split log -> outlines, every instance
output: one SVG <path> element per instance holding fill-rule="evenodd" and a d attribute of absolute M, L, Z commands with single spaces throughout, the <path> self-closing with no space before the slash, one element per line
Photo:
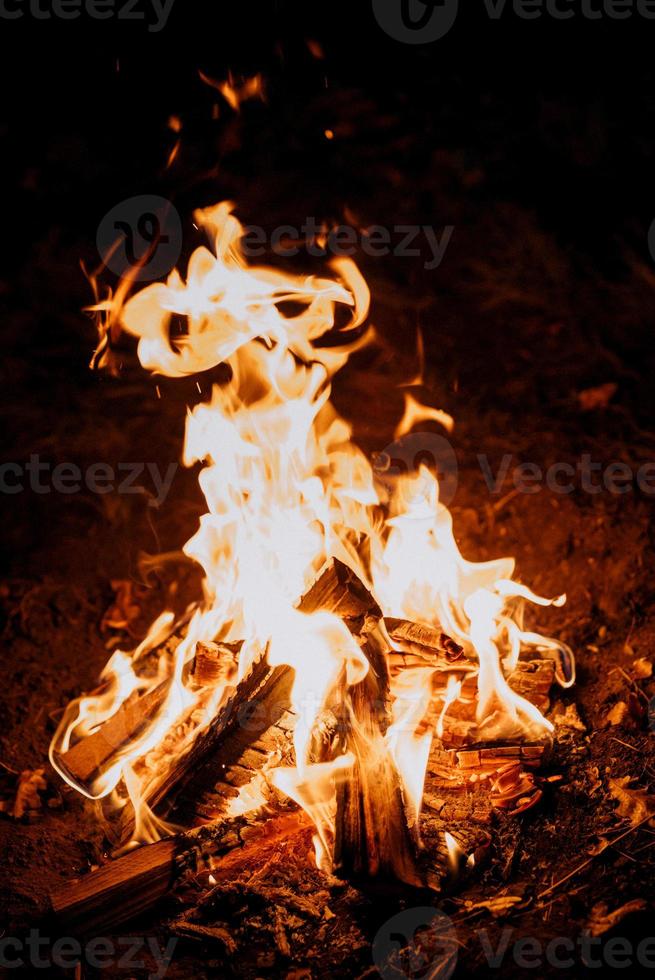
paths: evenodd
<path fill-rule="evenodd" d="M 306 831 L 311 823 L 303 812 L 288 812 L 258 823 L 243 817 L 229 818 L 134 850 L 81 878 L 68 882 L 50 893 L 50 906 L 60 923 L 78 934 L 99 934 L 117 927 L 151 908 L 168 893 L 185 872 L 195 872 L 202 867 L 220 867 L 226 874 L 238 866 L 246 867 L 254 849 L 281 838 Z"/>
<path fill-rule="evenodd" d="M 403 651 L 430 659 L 436 655 L 450 664 L 464 659 L 463 647 L 442 631 L 430 626 L 402 619 L 384 617 L 384 624 L 391 640 Z"/>
<path fill-rule="evenodd" d="M 200 765 L 216 748 L 218 743 L 226 734 L 226 728 L 235 715 L 251 738 L 257 738 L 276 718 L 271 715 L 258 731 L 252 715 L 260 712 L 265 699 L 267 709 L 276 711 L 278 719 L 288 707 L 288 689 L 290 683 L 288 667 L 269 668 L 262 659 L 240 683 L 208 728 L 199 734 L 188 752 L 179 758 L 164 777 L 153 780 L 147 789 L 144 800 L 148 805 L 155 806 L 182 783 L 187 769 Z M 168 690 L 167 680 L 144 695 L 128 699 L 102 727 L 77 743 L 57 759 L 70 781 L 87 794 L 95 777 L 108 768 L 114 758 L 148 728 L 165 702 Z M 324 609 L 355 620 L 378 608 L 373 598 L 349 567 L 335 559 L 331 559 L 320 572 L 316 580 L 300 602 L 298 608 L 308 613 Z M 203 687 L 211 683 L 211 674 L 222 674 L 233 661 L 237 644 L 198 644 L 198 659 L 191 668 L 191 677 L 196 686 Z M 239 706 L 246 701 L 253 701 L 253 707 L 239 712 Z M 225 653 L 225 661 L 219 658 L 220 653 Z M 244 717 L 250 719 L 243 725 Z"/>
<path fill-rule="evenodd" d="M 193 669 L 191 674 L 193 686 L 197 688 L 210 688 L 229 681 L 238 668 L 238 658 L 242 643 L 232 643 L 228 644 L 200 641 L 196 643 Z"/>
<path fill-rule="evenodd" d="M 313 584 L 301 599 L 298 608 L 304 612 L 309 613 L 319 610 L 329 611 L 346 620 L 358 620 L 368 615 L 381 616 L 381 611 L 373 597 L 350 567 L 337 559 L 332 558 L 326 563 Z"/>
<path fill-rule="evenodd" d="M 107 768 L 110 761 L 117 753 L 140 735 L 155 717 L 165 702 L 169 685 L 167 681 L 139 697 L 130 698 L 122 704 L 116 713 L 95 732 L 83 739 L 58 757 L 57 761 L 73 784 L 80 788 L 84 794 L 88 792 L 94 779 L 99 773 Z"/>
<path fill-rule="evenodd" d="M 272 668 L 263 657 L 253 665 L 249 674 L 239 682 L 227 701 L 207 727 L 196 736 L 187 751 L 175 757 L 163 771 L 142 788 L 143 800 L 150 808 L 157 808 L 162 802 L 197 780 L 201 783 L 206 777 L 204 769 L 206 763 L 214 777 L 234 765 L 251 743 L 257 740 L 289 710 L 293 670 L 285 665 Z M 378 610 L 374 600 L 349 567 L 333 558 L 324 567 L 314 583 L 299 602 L 298 609 L 307 613 L 324 610 L 359 619 L 369 610 Z M 121 842 L 128 841 L 134 829 L 134 814 L 129 809 L 122 820 Z M 201 660 L 211 659 L 211 647 L 201 653 Z M 250 779 L 247 769 L 241 780 L 241 786 Z M 261 765 L 267 760 L 262 752 Z"/>
<path fill-rule="evenodd" d="M 93 933 L 118 926 L 150 908 L 169 891 L 176 877 L 179 842 L 172 838 L 130 852 L 122 857 L 79 879 L 68 881 L 50 894 L 50 905 L 59 922 L 74 931 Z"/>
<path fill-rule="evenodd" d="M 367 635 L 362 648 L 368 659 L 370 668 L 364 680 L 347 691 L 344 699 L 340 748 L 354 756 L 354 764 L 344 780 L 338 784 L 334 855 L 335 871 L 349 877 L 379 877 L 397 880 L 422 888 L 436 880 L 419 864 L 418 829 L 406 806 L 400 777 L 384 740 L 384 735 L 389 723 L 389 679 L 386 656 L 388 647 L 380 631 L 373 629 Z"/>
<path fill-rule="evenodd" d="M 289 700 L 293 673 L 285 666 L 271 667 L 263 656 L 252 667 L 248 674 L 237 684 L 228 700 L 211 721 L 194 739 L 186 752 L 175 757 L 161 775 L 144 788 L 144 799 L 150 807 L 155 807 L 174 791 L 178 791 L 197 775 L 198 768 L 211 756 L 213 765 L 224 766 L 235 759 L 291 705 Z"/>
<path fill-rule="evenodd" d="M 176 755 L 161 772 L 142 787 L 142 800 L 152 809 L 202 775 L 201 769 L 209 758 L 214 771 L 235 761 L 253 740 L 257 738 L 288 709 L 293 676 L 291 670 L 285 666 L 271 667 L 263 657 L 254 663 L 249 672 L 237 685 L 226 702 L 219 710 L 206 728 L 196 735 L 186 752 Z M 134 815 L 130 807 L 123 817 L 120 839 L 124 843 L 130 839 L 135 826 Z"/>

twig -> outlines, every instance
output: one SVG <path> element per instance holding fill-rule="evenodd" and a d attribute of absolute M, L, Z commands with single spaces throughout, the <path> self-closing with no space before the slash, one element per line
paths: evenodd
<path fill-rule="evenodd" d="M 612 736 L 611 739 L 627 748 L 633 750 L 631 751 L 639 752 L 640 750 L 626 742 L 622 740 Z"/>
<path fill-rule="evenodd" d="M 636 830 L 642 825 L 653 818 L 652 812 L 632 827 L 627 830 L 614 840 L 606 843 L 606 846 L 596 854 L 591 856 L 557 882 L 539 894 L 536 898 L 541 899 L 569 880 L 593 862 L 594 858 L 598 856 Z"/>
<path fill-rule="evenodd" d="M 498 514 L 502 510 L 504 506 L 517 496 L 521 492 L 521 488 L 516 488 L 510 491 L 492 505 L 492 510 L 494 514 Z"/>

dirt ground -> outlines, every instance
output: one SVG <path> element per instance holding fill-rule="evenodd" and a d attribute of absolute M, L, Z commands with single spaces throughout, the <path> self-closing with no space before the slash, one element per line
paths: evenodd
<path fill-rule="evenodd" d="M 517 940 L 569 938 L 576 944 L 572 964 L 539 963 L 539 976 L 581 977 L 595 968 L 579 937 L 597 934 L 604 970 L 612 968 L 608 943 L 620 937 L 635 948 L 652 933 L 655 832 L 647 821 L 598 856 L 590 854 L 604 833 L 613 839 L 636 818 L 610 782 L 628 777 L 643 807 L 655 809 L 654 682 L 643 663 L 654 659 L 655 591 L 652 578 L 653 490 L 630 479 L 623 494 L 604 486 L 610 464 L 623 463 L 633 475 L 655 459 L 652 314 L 655 268 L 638 234 L 640 217 L 609 218 L 604 238 L 587 218 L 594 208 L 587 177 L 601 192 L 614 171 L 616 141 L 632 131 L 606 93 L 572 106 L 563 95 L 544 95 L 525 115 L 521 142 L 498 90 L 481 106 L 455 91 L 431 113 L 404 90 L 378 95 L 344 76 L 325 92 L 289 99 L 281 82 L 267 105 L 249 104 L 238 117 L 225 112 L 209 143 L 193 116 L 178 164 L 160 180 L 187 220 L 193 206 L 224 198 L 236 200 L 238 216 L 273 227 L 311 214 L 341 219 L 346 207 L 360 225 L 408 223 L 455 226 L 442 264 L 426 271 L 423 257 L 358 257 L 373 294 L 372 320 L 381 338 L 374 348 L 355 356 L 335 384 L 335 404 L 354 424 L 356 440 L 372 455 L 388 447 L 403 404 L 400 385 L 417 372 L 416 331 L 422 331 L 426 379 L 416 396 L 453 414 L 458 483 L 451 505 L 461 551 L 476 561 L 512 553 L 521 579 L 542 595 L 568 594 L 565 607 L 528 611 L 529 626 L 565 640 L 577 654 L 577 685 L 559 696 L 559 712 L 574 704 L 582 724 L 576 730 L 558 727 L 546 774 L 557 776 L 538 807 L 521 816 L 496 818 L 487 863 L 438 897 L 399 892 L 392 897 L 318 881 L 302 853 L 285 854 L 286 874 L 303 891 L 327 889 L 339 923 L 315 936 L 307 922 L 294 955 L 271 954 L 269 932 L 248 936 L 248 953 L 230 958 L 221 946 L 181 938 L 166 976 L 375 976 L 372 939 L 394 911 L 432 904 L 451 919 L 457 934 L 457 978 L 477 974 L 518 978 L 536 974 L 514 951 Z M 0 813 L 3 862 L 0 912 L 4 936 L 20 936 L 43 920 L 49 889 L 96 864 L 107 847 L 93 807 L 62 785 L 47 764 L 47 751 L 58 713 L 71 698 L 92 687 L 109 654 L 102 619 L 113 598 L 112 579 L 138 584 L 143 611 L 134 636 L 167 600 L 167 582 L 141 574 L 139 556 L 175 550 L 189 537 L 203 508 L 195 473 L 177 468 L 167 499 L 155 507 L 147 471 L 142 494 L 37 492 L 29 488 L 4 496 L 5 565 L 0 590 L 3 662 L 0 783 L 8 799 L 15 771 L 46 768 L 42 809 L 19 821 Z M 66 132 L 46 138 L 41 168 L 16 151 L 16 186 L 31 199 L 32 218 L 3 280 L 5 460 L 23 465 L 33 453 L 52 464 L 155 462 L 162 473 L 179 459 L 185 407 L 201 398 L 192 382 L 159 380 L 160 393 L 128 355 L 119 378 L 88 370 L 94 327 L 81 309 L 92 297 L 78 263 L 95 263 L 93 229 L 83 211 L 107 176 L 100 143 L 83 146 Z M 558 462 L 574 467 L 571 493 L 544 478 L 529 492 L 515 492 L 514 466 L 534 463 L 543 475 Z M 555 183 L 566 177 L 568 206 L 580 195 L 577 221 L 549 189 L 533 190 L 524 167 L 546 154 Z M 165 948 L 174 901 L 123 934 L 156 937 Z M 110 180 L 117 201 L 152 167 L 146 154 Z M 84 970 L 83 976 L 147 976 L 151 964 Z M 426 973 L 425 963 L 386 976 L 447 976 L 434 956 Z M 501 964 L 487 965 L 484 949 L 507 939 L 508 951 Z M 485 465 L 496 475 L 508 453 L 506 480 L 493 492 L 485 479 Z M 498 897 L 516 898 L 503 912 L 474 905 Z M 595 466 L 590 492 L 578 467 L 585 457 Z M 612 725 L 610 712 L 621 701 L 627 706 L 621 722 Z M 162 152 L 170 140 L 161 117 L 158 132 Z M 452 119 L 468 111 L 468 130 Z M 335 139 L 322 136 L 328 120 Z"/>

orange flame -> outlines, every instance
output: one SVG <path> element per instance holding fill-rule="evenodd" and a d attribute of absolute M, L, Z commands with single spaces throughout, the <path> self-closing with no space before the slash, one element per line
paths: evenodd
<path fill-rule="evenodd" d="M 478 662 L 478 725 L 481 737 L 538 736 L 553 728 L 534 706 L 510 689 L 505 676 L 525 648 L 557 649 L 558 643 L 522 629 L 520 602 L 547 603 L 513 580 L 513 558 L 477 563 L 466 561 L 455 544 L 450 513 L 440 501 L 438 481 L 427 468 L 399 478 L 396 489 L 379 486 L 367 457 L 351 442 L 351 428 L 330 403 L 331 378 L 372 335 L 364 328 L 369 308 L 369 288 L 350 260 L 333 261 L 329 277 L 298 276 L 263 267 L 248 267 L 240 248 L 242 229 L 227 202 L 195 213 L 195 223 L 209 234 L 213 249 L 200 247 L 192 254 L 185 277 L 178 272 L 131 295 L 131 283 L 96 305 L 103 338 L 120 327 L 136 338 L 141 365 L 154 372 L 174 377 L 196 374 L 225 361 L 231 369 L 230 382 L 213 388 L 210 400 L 195 407 L 188 415 L 183 457 L 184 464 L 203 463 L 200 481 L 208 509 L 184 550 L 205 569 L 204 598 L 190 613 L 187 633 L 174 652 L 159 653 L 157 675 L 143 671 L 143 662 L 176 627 L 171 613 L 157 619 L 144 642 L 132 654 L 116 651 L 104 672 L 102 693 L 78 699 L 68 709 L 50 748 L 53 765 L 68 779 L 58 757 L 75 741 L 100 727 L 130 696 L 169 681 L 165 702 L 147 729 L 118 750 L 88 791 L 88 796 L 130 798 L 138 815 L 137 838 L 151 838 L 161 831 L 143 803 L 146 784 L 206 726 L 263 650 L 271 665 L 288 664 L 294 671 L 292 702 L 298 720 L 294 731 L 295 767 L 274 769 L 270 777 L 277 787 L 304 807 L 315 823 L 317 858 L 322 867 L 330 867 L 337 779 L 345 779 L 354 760 L 348 755 L 318 763 L 311 758 L 310 744 L 318 716 L 342 686 L 358 684 L 370 669 L 364 654 L 342 620 L 329 612 L 303 614 L 295 606 L 326 560 L 333 556 L 349 564 L 372 591 L 384 614 L 439 627 L 460 643 L 471 662 Z M 433 732 L 422 725 L 431 699 L 433 668 L 404 670 L 393 682 L 393 719 L 383 742 L 401 776 L 417 821 Z M 236 678 L 227 671 L 209 692 L 194 690 L 186 670 L 198 641 L 243 641 Z M 407 394 L 405 416 L 396 433 L 407 432 L 418 420 L 433 419 L 452 429 L 452 419 L 444 412 L 421 405 Z M 446 711 L 459 696 L 461 684 L 451 678 L 435 731 L 440 736 Z M 262 805 L 261 795 L 252 789 L 234 804 L 241 810 Z M 171 338 L 171 318 L 184 321 L 185 331 Z M 103 343 L 96 360 L 103 364 L 109 351 Z"/>

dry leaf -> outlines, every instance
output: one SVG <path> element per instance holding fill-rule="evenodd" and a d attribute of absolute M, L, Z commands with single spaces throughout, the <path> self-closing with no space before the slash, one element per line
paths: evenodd
<path fill-rule="evenodd" d="M 494 898 L 476 903 L 465 902 L 466 911 L 473 911 L 479 909 L 486 909 L 495 917 L 500 916 L 510 911 L 517 905 L 523 903 L 523 898 L 516 896 L 502 896 Z"/>
<path fill-rule="evenodd" d="M 607 714 L 605 719 L 606 725 L 615 726 L 623 724 L 628 717 L 629 713 L 627 703 L 623 701 L 618 701 Z"/>
<path fill-rule="evenodd" d="M 602 785 L 602 781 L 599 777 L 599 770 L 597 766 L 592 766 L 589 771 L 589 775 L 593 780 L 590 786 L 588 791 L 589 795 L 592 795 L 600 789 Z"/>
<path fill-rule="evenodd" d="M 606 904 L 602 902 L 592 907 L 590 916 L 584 931 L 594 937 L 602 935 L 611 929 L 629 915 L 635 912 L 644 910 L 647 906 L 647 902 L 642 899 L 634 899 L 617 908 L 612 913 L 608 913 Z"/>
<path fill-rule="evenodd" d="M 637 679 L 646 679 L 651 677 L 653 673 L 653 667 L 652 662 L 647 659 L 642 657 L 634 660 L 630 669 L 631 675 Z"/>
<path fill-rule="evenodd" d="M 607 714 L 605 720 L 605 727 L 610 726 L 622 726 L 626 728 L 636 729 L 640 727 L 643 714 L 643 709 L 637 698 L 631 692 L 629 696 L 628 702 L 622 701 L 618 701 Z"/>
<path fill-rule="evenodd" d="M 609 780 L 610 793 L 620 803 L 616 811 L 618 815 L 629 820 L 632 826 L 635 826 L 646 818 L 655 814 L 655 797 L 648 794 L 644 789 L 631 789 L 627 786 L 631 781 L 632 777 L 627 776 Z"/>
<path fill-rule="evenodd" d="M 558 702 L 555 707 L 552 719 L 557 728 L 563 728 L 582 732 L 586 732 L 586 727 L 580 717 L 576 703 L 568 703 L 565 708 L 562 703 Z"/>
<path fill-rule="evenodd" d="M 29 811 L 35 811 L 43 808 L 39 792 L 47 789 L 47 783 L 44 777 L 45 769 L 37 770 L 26 770 L 20 773 L 13 800 L 0 802 L 0 809 L 16 819 L 20 819 Z"/>
<path fill-rule="evenodd" d="M 579 405 L 582 411 L 588 411 L 597 409 L 606 408 L 617 390 L 617 384 L 613 382 L 609 382 L 601 385 L 580 391 L 577 395 Z"/>

